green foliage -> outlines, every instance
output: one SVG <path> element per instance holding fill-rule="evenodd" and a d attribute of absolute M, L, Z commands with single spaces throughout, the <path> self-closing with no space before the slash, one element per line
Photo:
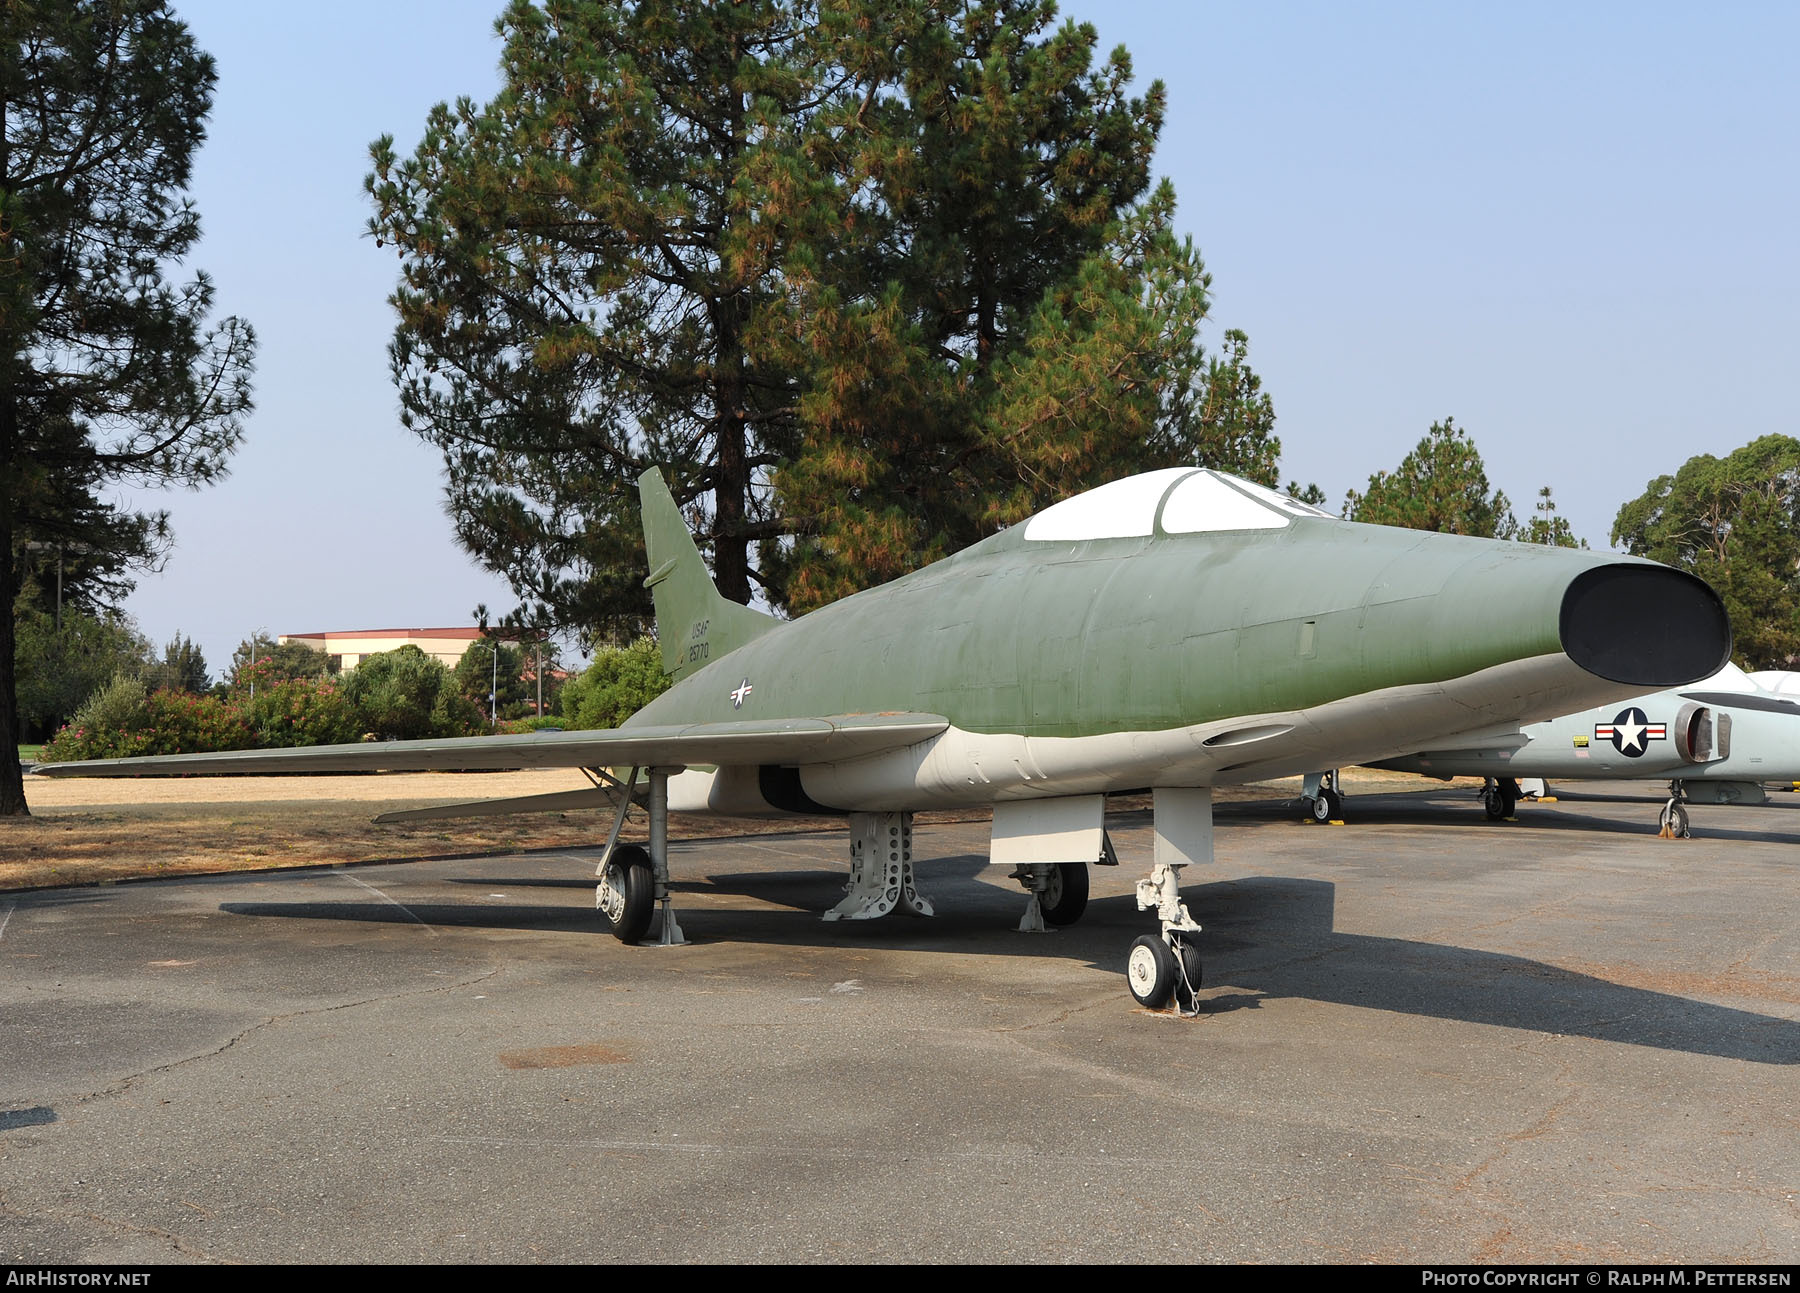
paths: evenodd
<path fill-rule="evenodd" d="M 69 719 L 96 691 L 116 675 L 136 676 L 143 672 L 150 645 L 125 618 L 109 613 L 96 615 L 65 607 L 60 630 L 52 614 L 41 609 L 27 590 L 14 606 L 17 697 L 23 731 L 46 736 Z"/>
<path fill-rule="evenodd" d="M 604 637 L 639 631 L 648 620 L 634 479 L 657 464 L 710 548 L 720 591 L 747 603 L 754 585 L 776 609 L 799 610 L 883 580 L 982 536 L 1076 489 L 1145 468 L 1203 461 L 1274 483 L 1273 411 L 1236 332 L 1216 358 L 1198 345 L 1209 281 L 1196 250 L 1172 234 L 1173 190 L 1150 187 L 1150 160 L 1163 115 L 1163 87 L 1130 97 L 1131 63 L 1122 49 L 1099 59 L 1091 26 L 1054 23 L 1054 6 L 1037 0 L 748 0 L 744 2 L 516 0 L 501 17 L 503 90 L 490 102 L 437 106 L 410 158 L 383 138 L 372 147 L 373 235 L 402 259 L 391 362 L 407 425 L 442 452 L 459 539 L 485 565 L 508 576 L 530 619 Z"/>
<path fill-rule="evenodd" d="M 329 678 L 294 678 L 258 688 L 254 698 L 244 697 L 235 704 L 255 732 L 255 745 L 262 749 L 350 743 L 359 740 L 366 727 L 342 686 Z"/>
<path fill-rule="evenodd" d="M 248 686 L 234 693 L 200 696 L 174 689 L 151 689 L 139 675 L 142 661 L 101 688 L 44 748 L 45 761 L 349 743 L 368 735 L 398 739 L 468 735 L 484 729 L 483 715 L 457 692 L 450 672 L 417 648 L 409 646 L 367 659 L 344 683 L 326 676 L 261 679 L 253 696 Z"/>
<path fill-rule="evenodd" d="M 458 690 L 450 670 L 411 644 L 365 658 L 346 678 L 342 687 L 365 733 L 384 739 L 407 739 L 474 734 L 485 728 L 484 715 Z"/>
<path fill-rule="evenodd" d="M 332 656 L 298 641 L 281 643 L 261 629 L 234 649 L 229 676 L 222 681 L 223 690 L 230 696 L 248 695 L 253 691 L 297 679 L 319 680 L 339 673 Z"/>
<path fill-rule="evenodd" d="M 1734 658 L 1750 669 L 1787 668 L 1800 651 L 1800 487 L 1800 439 L 1768 434 L 1720 459 L 1707 454 L 1690 458 L 1675 475 L 1652 479 L 1643 495 L 1622 505 L 1612 529 L 1611 540 L 1629 552 L 1692 572 L 1711 584 L 1725 602 L 1735 634 Z"/>
<path fill-rule="evenodd" d="M 225 751 L 252 748 L 256 735 L 245 713 L 214 698 L 173 690 L 146 691 L 142 680 L 122 675 L 102 689 L 44 748 L 41 757 L 47 762 L 87 759 Z"/>
<path fill-rule="evenodd" d="M 179 634 L 165 645 L 162 660 L 146 663 L 144 674 L 145 683 L 151 690 L 162 689 L 183 691 L 198 695 L 207 692 L 209 685 L 209 675 L 203 654 L 197 644 Z"/>
<path fill-rule="evenodd" d="M 614 728 L 668 688 L 671 680 L 663 673 L 659 644 L 646 636 L 625 647 L 597 649 L 593 662 L 580 676 L 569 679 L 561 691 L 562 725 L 570 729 Z"/>
<path fill-rule="evenodd" d="M 1485 468 L 1471 436 L 1448 418 L 1434 426 L 1394 472 L 1381 471 L 1370 477 L 1367 493 L 1348 492 L 1342 514 L 1348 520 L 1488 538 L 1514 538 L 1519 528 L 1505 495 L 1497 489 L 1490 494 Z"/>
<path fill-rule="evenodd" d="M 248 407 L 253 334 L 236 318 L 207 330 L 213 288 L 202 274 L 183 284 L 168 279 L 199 237 L 199 217 L 183 195 L 212 101 L 214 66 L 161 0 L 60 0 L 0 5 L 0 371 L 0 606 L 14 607 L 22 571 L 51 547 L 61 554 L 67 584 L 71 557 L 88 565 L 74 580 L 74 603 L 99 602 L 128 586 L 123 569 L 156 561 L 166 540 L 166 515 L 130 513 L 99 500 L 117 481 L 136 486 L 200 485 L 222 476 Z M 27 809 L 15 751 L 19 724 L 11 613 L 0 634 L 0 814 L 23 814 Z M 40 584 L 50 571 L 38 560 Z"/>
<path fill-rule="evenodd" d="M 776 605 L 802 612 L 939 558 L 1076 491 L 1131 472 L 1195 461 L 1244 471 L 1273 483 L 1272 408 L 1245 360 L 1248 339 L 1228 333 L 1227 354 L 1209 361 L 1198 342 L 1211 282 L 1194 247 L 1173 235 L 1174 192 L 1166 183 L 1150 190 L 1150 160 L 1163 115 L 1163 87 L 1130 97 L 1131 61 L 1122 49 L 1096 61 L 1097 34 L 1085 24 L 1052 28 L 1053 8 L 1024 2 L 1008 6 L 884 5 L 874 29 L 895 43 L 856 63 L 859 89 L 830 120 L 842 132 L 832 192 L 788 273 L 800 306 L 794 325 L 805 437 L 771 473 L 794 538 L 764 544 L 761 565 Z"/>
<path fill-rule="evenodd" d="M 458 689 L 483 715 L 490 714 L 490 693 L 497 690 L 498 714 L 505 718 L 520 718 L 530 712 L 530 706 L 535 697 L 535 688 L 525 680 L 526 654 L 519 646 L 490 640 L 472 641 L 453 671 Z"/>
<path fill-rule="evenodd" d="M 1587 549 L 1588 545 L 1585 540 L 1577 540 L 1567 520 L 1557 515 L 1551 487 L 1547 484 L 1539 490 L 1539 501 L 1535 506 L 1535 515 L 1515 536 L 1519 541 L 1531 544 Z"/>
<path fill-rule="evenodd" d="M 465 100 L 432 109 L 417 153 L 402 161 L 387 138 L 373 146 L 374 237 L 400 251 L 404 279 L 393 300 L 401 319 L 390 352 L 406 425 L 443 451 L 452 513 L 461 542 L 545 615 L 586 632 L 631 630 L 647 621 L 634 481 L 647 464 L 667 464 L 679 499 L 708 514 L 718 580 L 727 595 L 748 601 L 750 526 L 767 519 L 757 481 L 768 449 L 793 436 L 794 375 L 771 355 L 762 314 L 780 310 L 777 271 L 787 253 L 800 153 L 795 128 L 821 89 L 811 5 L 650 0 L 630 6 L 581 0 L 514 1 L 501 17 L 503 92 L 484 107 Z"/>

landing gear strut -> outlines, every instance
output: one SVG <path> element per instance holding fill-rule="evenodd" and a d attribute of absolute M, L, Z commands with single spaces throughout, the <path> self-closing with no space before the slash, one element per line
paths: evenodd
<path fill-rule="evenodd" d="M 1127 980 L 1132 996 L 1145 1008 L 1156 1010 L 1166 1007 L 1172 996 L 1182 1014 L 1193 1014 L 1201 978 L 1201 961 L 1196 937 L 1202 930 L 1180 898 L 1180 864 L 1157 864 L 1150 877 L 1137 883 L 1137 903 L 1140 910 L 1156 909 L 1162 928 L 1160 934 L 1144 935 L 1135 940 L 1127 959 Z"/>
<path fill-rule="evenodd" d="M 1689 818 L 1685 805 L 1685 790 L 1681 781 L 1675 779 L 1670 786 L 1670 797 L 1661 812 L 1659 838 L 1684 839 L 1691 838 L 1689 828 Z"/>
<path fill-rule="evenodd" d="M 1020 932 L 1047 932 L 1050 926 L 1065 926 L 1075 923 L 1085 911 L 1089 897 L 1089 878 L 1086 863 L 1023 864 L 1008 875 L 1026 889 L 1031 897 L 1019 927 Z"/>
<path fill-rule="evenodd" d="M 667 785 L 669 776 L 682 770 L 679 766 L 649 768 L 648 801 L 650 832 L 649 847 L 618 843 L 625 817 L 635 797 L 641 768 L 634 767 L 627 782 L 606 779 L 621 790 L 618 811 L 596 872 L 600 882 L 596 887 L 596 908 L 609 920 L 619 941 L 634 945 L 646 936 L 656 905 L 661 907 L 660 945 L 681 945 L 687 942 L 673 910 L 667 861 Z"/>
<path fill-rule="evenodd" d="M 1309 818 L 1316 822 L 1325 823 L 1342 817 L 1343 805 L 1341 794 L 1338 788 L 1339 776 L 1337 769 L 1309 775 L 1304 778 L 1301 800 Z"/>

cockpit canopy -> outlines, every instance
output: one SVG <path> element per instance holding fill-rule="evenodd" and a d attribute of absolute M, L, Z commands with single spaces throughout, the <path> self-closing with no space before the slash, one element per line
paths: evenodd
<path fill-rule="evenodd" d="M 1172 534 L 1218 531 L 1268 530 L 1285 528 L 1296 517 L 1329 515 L 1325 512 L 1263 486 L 1211 469 L 1171 468 L 1142 474 L 1112 482 L 1048 507 L 1025 523 L 1024 538 L 1028 541 L 1076 541 L 1092 539 L 1147 537 L 1159 531 Z"/>

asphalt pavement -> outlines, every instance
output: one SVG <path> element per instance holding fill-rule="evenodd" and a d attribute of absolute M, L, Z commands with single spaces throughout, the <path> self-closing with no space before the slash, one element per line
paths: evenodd
<path fill-rule="evenodd" d="M 1139 1009 L 1121 971 L 1130 940 L 1153 927 L 1131 897 L 1151 848 L 1147 813 L 1110 819 L 1122 867 L 1096 870 L 1087 918 L 1049 935 L 1016 933 L 1023 893 L 986 859 L 986 822 L 921 826 L 915 843 L 936 918 L 822 924 L 844 885 L 842 832 L 750 835 L 673 844 L 672 867 L 688 947 L 620 946 L 592 910 L 592 853 L 561 851 L 0 894 L 0 1262 L 1790 1262 L 1800 1257 L 1800 795 L 1760 808 L 1695 806 L 1693 840 L 1655 838 L 1656 801 L 1636 789 L 1521 806 L 1517 822 L 1489 823 L 1466 792 L 1353 797 L 1345 826 L 1310 825 L 1275 803 L 1221 806 L 1215 866 L 1189 870 L 1184 892 L 1202 925 L 1207 980 L 1195 1019 Z"/>

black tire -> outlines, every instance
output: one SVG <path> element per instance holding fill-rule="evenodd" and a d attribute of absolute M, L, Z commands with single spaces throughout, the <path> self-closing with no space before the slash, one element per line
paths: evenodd
<path fill-rule="evenodd" d="M 1089 878 L 1086 864 L 1081 863 L 1056 864 L 1051 874 L 1049 885 L 1039 897 L 1041 914 L 1049 925 L 1066 926 L 1075 923 L 1084 913 L 1089 900 Z"/>
<path fill-rule="evenodd" d="M 1488 789 L 1484 793 L 1484 806 L 1489 820 L 1500 821 L 1513 816 L 1517 802 L 1516 782 L 1513 790 L 1509 793 L 1506 782 L 1502 782 L 1498 787 Z"/>
<path fill-rule="evenodd" d="M 1329 802 L 1325 796 L 1325 792 L 1321 791 L 1319 795 L 1305 801 L 1307 813 L 1311 820 L 1320 823 L 1327 823 L 1332 818 L 1332 810 Z"/>
<path fill-rule="evenodd" d="M 1164 1008 L 1170 1002 L 1178 975 L 1178 968 L 1174 953 L 1160 935 L 1145 935 L 1135 939 L 1128 957 L 1126 973 L 1130 993 L 1140 1005 L 1153 1010 Z"/>
<path fill-rule="evenodd" d="M 1174 984 L 1174 998 L 1179 1008 L 1185 1012 L 1192 1012 L 1195 1008 L 1198 990 L 1202 985 L 1202 963 L 1198 945 L 1188 936 L 1176 935 L 1177 972 Z"/>
<path fill-rule="evenodd" d="M 653 866 L 649 853 L 643 847 L 633 844 L 620 844 L 615 849 L 607 869 L 614 874 L 614 883 L 623 895 L 623 909 L 616 920 L 611 920 L 615 937 L 627 945 L 638 943 L 647 933 L 654 914 L 655 887 Z"/>
<path fill-rule="evenodd" d="M 1685 839 L 1691 838 L 1688 812 L 1682 804 L 1675 803 L 1665 806 L 1660 817 L 1664 835 L 1669 838 Z"/>

